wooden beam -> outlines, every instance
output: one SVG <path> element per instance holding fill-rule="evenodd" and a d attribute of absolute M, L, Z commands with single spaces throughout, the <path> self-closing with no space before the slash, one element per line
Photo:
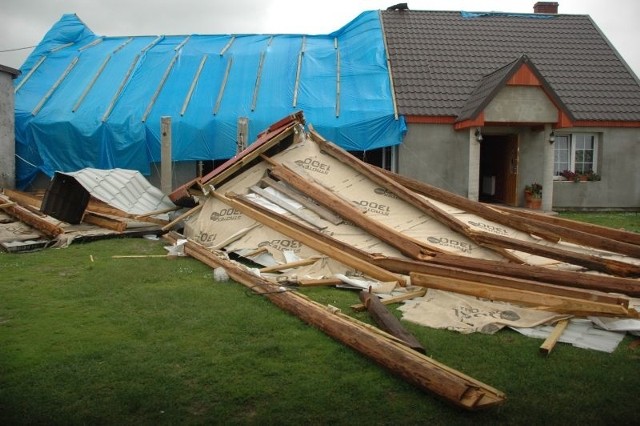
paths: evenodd
<path fill-rule="evenodd" d="M 117 232 L 121 232 L 125 231 L 127 227 L 127 223 L 124 221 L 90 212 L 85 212 L 82 219 L 82 222 L 93 225 L 98 226 L 102 228 L 113 230 Z"/>
<path fill-rule="evenodd" d="M 366 356 L 408 382 L 427 392 L 431 393 L 460 408 L 471 411 L 476 411 L 500 405 L 507 399 L 502 392 L 406 347 L 382 333 L 373 331 L 371 327 L 345 315 L 333 313 L 327 308 L 293 291 L 280 291 L 278 286 L 253 274 L 242 265 L 210 252 L 191 240 L 185 244 L 185 253 L 213 267 L 224 267 L 231 278 L 267 298 L 277 306 L 324 332 L 331 337 Z"/>
<path fill-rule="evenodd" d="M 640 234 L 586 224 L 537 213 L 496 206 L 488 206 L 432 186 L 382 169 L 378 170 L 415 192 L 497 223 L 532 234 L 553 242 L 562 240 L 630 256 L 640 258 Z"/>
<path fill-rule="evenodd" d="M 533 266 L 481 259 L 466 258 L 461 256 L 444 254 L 437 254 L 427 261 L 423 262 L 410 260 L 385 257 L 378 257 L 371 260 L 377 265 L 395 273 L 408 274 L 413 271 L 431 273 L 424 265 L 434 264 L 451 268 L 461 268 L 467 270 L 542 282 L 551 284 L 606 292 L 619 293 L 634 297 L 640 297 L 640 282 L 636 279 L 625 278 L 599 274 L 592 274 L 574 271 L 565 271 Z"/>
<path fill-rule="evenodd" d="M 397 303 L 402 301 L 424 296 L 427 291 L 426 287 L 418 290 L 409 292 L 396 296 L 380 299 L 380 302 L 385 305 Z M 366 310 L 364 303 L 357 304 L 351 305 L 351 309 L 357 312 Z"/>
<path fill-rule="evenodd" d="M 326 278 L 322 279 L 297 279 L 296 284 L 302 287 L 323 286 L 333 286 L 341 284 L 342 280 L 335 278 Z"/>
<path fill-rule="evenodd" d="M 455 231 L 461 233 L 482 246 L 492 249 L 498 252 L 506 248 L 553 259 L 598 271 L 620 276 L 640 276 L 640 267 L 635 265 L 595 256 L 581 254 L 570 250 L 538 244 L 492 234 L 475 229 L 456 219 L 403 185 L 396 180 L 390 179 L 381 169 L 375 168 L 355 158 L 339 147 L 330 143 L 317 134 L 312 132 L 313 137 L 324 152 L 343 162 L 382 186 L 402 199 L 408 202 Z M 609 250 L 613 245 L 623 250 L 620 246 L 624 245 L 624 250 L 632 250 L 632 245 L 619 244 L 610 240 Z M 449 203 L 451 199 L 455 200 L 460 198 L 450 196 L 442 202 Z M 470 202 L 465 202 L 465 208 L 471 208 Z M 476 205 L 474 209 L 477 213 L 479 209 Z M 585 236 L 581 241 L 590 239 Z"/>
<path fill-rule="evenodd" d="M 401 324 L 400 320 L 391 313 L 387 309 L 377 296 L 369 291 L 364 290 L 359 292 L 359 297 L 362 302 L 378 326 L 383 330 L 397 337 L 410 348 L 421 353 L 426 353 L 425 349 L 419 341 Z"/>
<path fill-rule="evenodd" d="M 309 179 L 301 176 L 282 164 L 277 164 L 272 167 L 271 171 L 272 175 L 283 181 L 310 197 L 371 235 L 376 237 L 397 249 L 410 258 L 417 259 L 428 253 L 433 253 L 433 251 L 400 233 L 368 217 L 352 204 L 345 201 L 320 185 L 310 181 Z"/>
<path fill-rule="evenodd" d="M 180 215 L 170 222 L 164 225 L 162 228 L 163 231 L 171 230 L 177 224 L 181 221 L 201 210 L 204 204 L 200 204 L 195 207 Z"/>
<path fill-rule="evenodd" d="M 582 316 L 616 316 L 630 318 L 640 318 L 638 311 L 615 304 L 604 303 L 553 295 L 531 291 L 500 287 L 492 285 L 482 284 L 467 280 L 441 277 L 427 274 L 411 273 L 410 275 L 412 284 L 424 287 L 448 291 L 494 300 L 499 300 L 533 306 L 540 310 L 547 310 L 560 313 Z"/>
<path fill-rule="evenodd" d="M 222 201 L 229 206 L 236 208 L 244 214 L 262 224 L 300 242 L 305 245 L 314 249 L 323 254 L 339 260 L 340 262 L 357 270 L 372 278 L 382 281 L 396 282 L 402 286 L 406 285 L 405 279 L 398 275 L 391 273 L 368 262 L 342 251 L 323 240 L 314 238 L 300 228 L 292 227 L 285 221 L 280 220 L 281 216 L 276 215 L 272 212 L 267 213 L 263 213 L 257 205 L 234 194 L 223 195 L 213 191 L 212 196 Z M 308 231 L 312 228 L 306 228 Z"/>
<path fill-rule="evenodd" d="M 281 271 L 293 268 L 297 268 L 297 267 L 310 265 L 316 262 L 322 258 L 318 256 L 292 262 L 265 267 L 260 269 L 260 273 L 265 273 L 272 272 Z"/>
<path fill-rule="evenodd" d="M 567 328 L 569 321 L 568 319 L 564 319 L 559 321 L 555 326 L 551 334 L 548 336 L 540 347 L 540 352 L 545 355 L 549 355 L 553 349 L 566 328 Z"/>
<path fill-rule="evenodd" d="M 602 292 L 563 286 L 546 283 L 539 280 L 529 280 L 484 272 L 470 271 L 461 268 L 424 263 L 414 268 L 408 273 L 413 272 L 446 278 L 452 278 L 519 290 L 532 291 L 552 295 L 561 296 L 604 303 L 615 304 L 625 307 L 629 307 L 629 298 Z"/>
<path fill-rule="evenodd" d="M 576 265 L 582 266 L 588 269 L 622 277 L 640 277 L 640 266 L 624 262 L 593 255 L 585 254 L 559 248 L 498 236 L 480 232 L 476 232 L 473 239 L 479 244 L 489 247 L 493 247 L 508 248 L 539 256 L 545 257 Z"/>
<path fill-rule="evenodd" d="M 555 216 L 536 213 L 532 211 L 515 209 L 502 206 L 491 206 L 491 208 L 517 217 L 555 225 L 574 230 L 585 232 L 593 235 L 597 235 L 608 239 L 615 240 L 637 245 L 640 245 L 640 233 L 628 231 L 603 226 L 594 224 L 581 222 Z"/>
<path fill-rule="evenodd" d="M 16 202 L 24 207 L 30 206 L 40 210 L 43 199 L 31 194 L 5 188 L 3 191 L 4 195 L 10 198 L 11 200 Z"/>
<path fill-rule="evenodd" d="M 2 209 L 8 214 L 40 231 L 46 235 L 54 238 L 64 233 L 63 228 L 31 212 L 27 209 L 19 205 L 7 205 Z M 0 204 L 7 204 L 12 203 L 10 199 L 4 196 L 0 195 Z"/>

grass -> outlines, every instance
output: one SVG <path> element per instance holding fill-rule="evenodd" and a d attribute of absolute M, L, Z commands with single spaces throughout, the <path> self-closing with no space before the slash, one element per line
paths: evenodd
<path fill-rule="evenodd" d="M 507 393 L 506 405 L 478 413 L 465 413 L 400 380 L 356 352 L 335 341 L 235 282 L 214 282 L 210 268 L 192 258 L 159 258 L 113 259 L 113 255 L 164 254 L 163 242 L 120 238 L 25 254 L 0 254 L 0 424 L 328 424 L 607 424 L 629 421 L 637 416 L 640 350 L 630 345 L 635 339 L 628 335 L 612 355 L 559 344 L 548 358 L 538 354 L 539 341 L 505 329 L 494 335 L 468 335 L 405 324 L 426 348 L 429 356 Z M 326 288 L 311 288 L 303 292 L 321 303 L 331 304 L 369 323 L 368 313 L 352 313 L 348 306 L 359 301 L 355 292 Z M 622 225 L 627 229 L 637 225 L 637 216 L 622 215 L 633 222 Z"/>

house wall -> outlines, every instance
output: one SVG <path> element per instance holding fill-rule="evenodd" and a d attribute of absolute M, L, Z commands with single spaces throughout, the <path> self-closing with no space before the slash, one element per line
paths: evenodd
<path fill-rule="evenodd" d="M 622 128 L 581 128 L 577 129 L 562 129 L 567 132 L 595 132 L 599 134 L 599 160 L 597 173 L 601 174 L 601 180 L 594 182 L 576 182 L 554 181 L 553 206 L 558 209 L 576 209 L 590 210 L 611 209 L 640 210 L 640 168 L 637 163 L 640 158 L 640 129 Z"/>
<path fill-rule="evenodd" d="M 0 188 L 6 188 L 11 189 L 15 188 L 15 124 L 13 75 L 4 71 L 0 70 L 0 151 L 3 155 L 0 155 Z"/>
<path fill-rule="evenodd" d="M 454 131 L 451 125 L 417 124 L 409 124 L 407 133 L 403 142 L 399 147 L 398 164 L 398 173 L 464 196 L 468 196 L 469 144 L 469 131 Z"/>
<path fill-rule="evenodd" d="M 558 118 L 558 110 L 548 97 L 540 87 L 524 86 L 506 86 L 494 97 L 484 110 L 484 116 L 485 122 L 537 123 L 555 123 Z"/>

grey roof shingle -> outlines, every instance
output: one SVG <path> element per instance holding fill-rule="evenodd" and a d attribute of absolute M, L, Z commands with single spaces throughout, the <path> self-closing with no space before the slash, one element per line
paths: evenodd
<path fill-rule="evenodd" d="M 491 13 L 470 17 L 462 12 L 409 10 L 405 11 L 381 11 L 395 88 L 399 114 L 426 116 L 458 116 L 480 84 L 482 79 L 513 62 L 523 55 L 529 57 L 546 81 L 576 120 L 640 121 L 640 82 L 588 15 L 552 15 Z"/>

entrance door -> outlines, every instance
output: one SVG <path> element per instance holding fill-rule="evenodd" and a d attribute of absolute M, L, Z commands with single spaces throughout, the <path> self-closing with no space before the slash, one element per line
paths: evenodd
<path fill-rule="evenodd" d="M 480 151 L 480 200 L 486 202 L 500 203 L 512 206 L 517 206 L 517 200 L 518 150 L 518 140 L 517 135 L 483 135 Z"/>

